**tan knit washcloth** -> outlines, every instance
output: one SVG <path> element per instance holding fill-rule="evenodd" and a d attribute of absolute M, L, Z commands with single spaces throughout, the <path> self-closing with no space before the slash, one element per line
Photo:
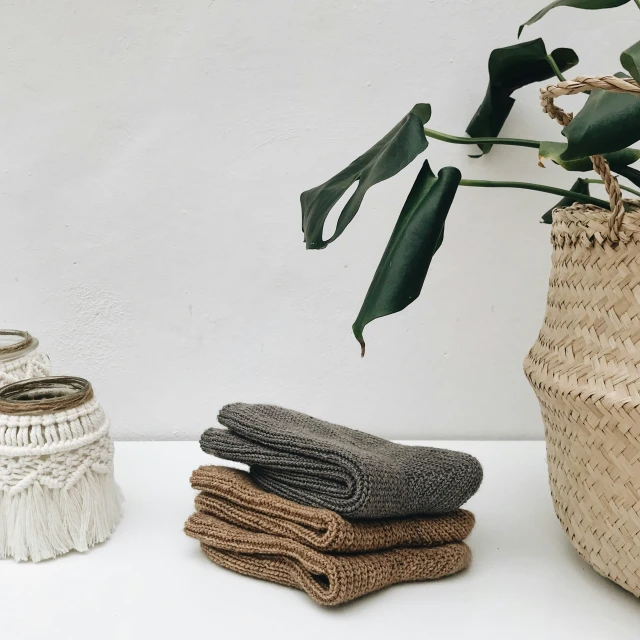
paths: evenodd
<path fill-rule="evenodd" d="M 185 533 L 201 542 L 204 553 L 214 562 L 239 573 L 301 589 L 322 605 L 337 605 L 399 582 L 437 579 L 455 573 L 467 567 L 471 558 L 470 549 L 462 542 L 472 530 L 475 519 L 470 512 L 461 510 L 442 516 L 351 522 L 328 510 L 304 506 L 265 492 L 256 486 L 246 472 L 224 467 L 207 466 L 196 470 L 191 477 L 192 487 L 203 491 L 196 499 L 197 512 L 185 524 Z"/>

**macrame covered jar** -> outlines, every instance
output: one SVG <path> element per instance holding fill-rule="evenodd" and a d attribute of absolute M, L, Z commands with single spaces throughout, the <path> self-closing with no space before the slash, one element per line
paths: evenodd
<path fill-rule="evenodd" d="M 110 423 L 104 411 L 95 398 L 90 383 L 84 379 L 68 377 L 48 377 L 19 382 L 0 388 L 0 558 L 38 561 L 62 555 L 72 550 L 83 551 L 107 539 L 116 528 L 122 514 L 122 497 L 113 475 L 113 444 L 109 433 Z"/>
<path fill-rule="evenodd" d="M 593 156 L 594 167 L 602 177 L 611 200 L 611 211 L 580 203 L 553 212 L 552 237 L 553 254 L 546 313 L 540 334 L 524 363 L 525 372 L 539 400 L 545 427 L 550 484 L 556 514 L 576 550 L 600 573 L 640 597 L 640 202 L 623 202 L 619 186 L 603 157 Z M 543 93 L 544 109 L 566 126 L 571 118 L 553 104 L 553 97 L 597 88 L 638 93 L 640 89 L 633 81 L 608 77 L 582 78 L 547 88 Z"/>
<path fill-rule="evenodd" d="M 49 357 L 38 351 L 38 340 L 26 332 L 14 330 L 0 330 L 0 387 L 9 384 L 26 379 L 47 376 L 51 374 Z"/>

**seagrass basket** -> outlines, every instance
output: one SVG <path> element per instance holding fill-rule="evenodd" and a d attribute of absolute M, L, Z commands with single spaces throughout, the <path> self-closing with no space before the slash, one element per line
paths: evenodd
<path fill-rule="evenodd" d="M 599 572 L 640 598 L 640 202 L 623 202 L 619 186 L 603 157 L 593 156 L 594 167 L 604 181 L 611 201 L 611 211 L 580 204 L 554 211 L 552 229 L 553 256 L 546 313 L 538 339 L 525 360 L 524 370 L 540 402 L 545 429 L 550 486 L 556 513 L 577 552 Z M 553 98 L 598 88 L 618 92 L 640 93 L 638 85 L 633 81 L 607 76 L 599 78 L 583 77 L 548 87 L 542 91 L 543 109 L 565 127 L 572 117 L 554 105 Z"/>

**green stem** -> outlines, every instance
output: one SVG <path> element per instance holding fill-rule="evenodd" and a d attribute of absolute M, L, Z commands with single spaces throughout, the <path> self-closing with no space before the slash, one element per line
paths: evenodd
<path fill-rule="evenodd" d="M 635 195 L 640 196 L 640 191 L 627 186 L 623 184 L 619 184 L 620 188 Z M 596 179 L 585 179 L 585 182 L 589 184 L 604 184 L 604 181 Z"/>
<path fill-rule="evenodd" d="M 462 179 L 460 182 L 460 186 L 499 188 L 514 188 L 537 191 L 543 192 L 570 198 L 578 202 L 595 205 L 608 210 L 610 209 L 610 204 L 606 201 L 573 191 L 538 184 L 523 182 L 500 181 L 472 180 Z"/>
<path fill-rule="evenodd" d="M 560 81 L 565 81 L 565 78 L 560 70 L 552 56 L 552 55 L 548 54 L 547 59 L 554 72 L 554 73 Z M 640 2 L 640 0 L 636 0 L 636 2 Z"/>
<path fill-rule="evenodd" d="M 640 0 L 635 0 L 636 5 L 640 8 Z"/>
<path fill-rule="evenodd" d="M 511 146 L 519 146 L 539 149 L 540 141 L 523 139 L 485 137 L 477 138 L 453 136 L 429 129 L 425 127 L 424 130 L 426 136 L 435 139 L 455 144 L 481 144 L 485 143 L 492 144 L 499 144 Z"/>

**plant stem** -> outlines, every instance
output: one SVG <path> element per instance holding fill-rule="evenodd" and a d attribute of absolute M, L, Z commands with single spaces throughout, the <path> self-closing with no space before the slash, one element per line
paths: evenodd
<path fill-rule="evenodd" d="M 499 188 L 516 188 L 544 192 L 565 197 L 569 197 L 578 202 L 595 205 L 608 210 L 610 209 L 610 204 L 606 201 L 583 194 L 572 191 L 539 184 L 523 182 L 500 181 L 472 180 L 463 179 L 460 182 L 460 186 Z"/>
<path fill-rule="evenodd" d="M 637 190 L 622 184 L 619 184 L 620 188 L 635 195 L 640 196 L 640 191 Z M 596 179 L 584 179 L 589 184 L 604 184 L 604 181 Z"/>
<path fill-rule="evenodd" d="M 435 139 L 455 144 L 480 144 L 484 143 L 493 144 L 500 144 L 510 146 L 519 146 L 539 149 L 540 141 L 523 139 L 505 138 L 496 138 L 488 137 L 476 138 L 453 136 L 429 129 L 425 127 L 424 130 L 426 136 Z"/>
<path fill-rule="evenodd" d="M 636 5 L 640 8 L 640 0 L 635 0 Z"/>
<path fill-rule="evenodd" d="M 565 81 L 565 78 L 560 70 L 552 56 L 552 55 L 548 54 L 547 59 L 552 69 L 557 77 L 560 81 Z M 640 2 L 640 0 L 636 0 L 636 2 Z"/>

